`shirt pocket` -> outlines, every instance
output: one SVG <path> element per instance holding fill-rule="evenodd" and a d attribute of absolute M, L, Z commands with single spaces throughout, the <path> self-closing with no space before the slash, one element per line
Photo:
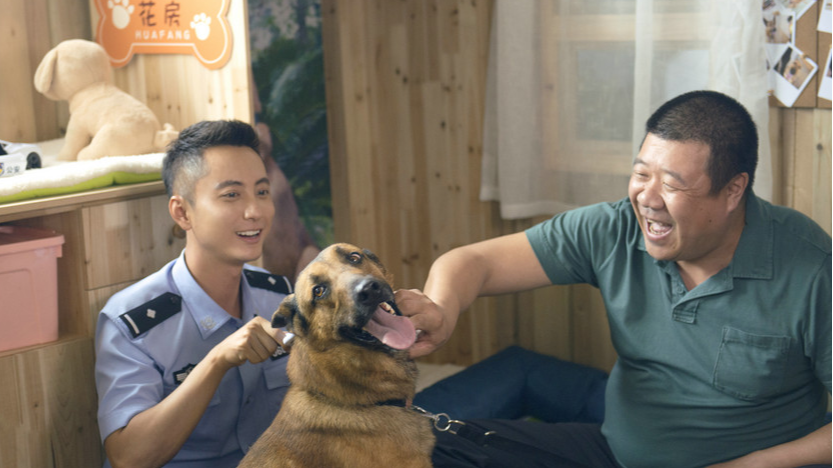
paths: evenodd
<path fill-rule="evenodd" d="M 192 453 L 196 452 L 212 456 L 217 456 L 223 448 L 228 433 L 231 429 L 228 412 L 228 405 L 224 405 L 219 387 L 213 395 L 197 425 L 182 446 L 180 453 Z M 175 390 L 176 386 L 166 386 L 166 397 Z"/>
<path fill-rule="evenodd" d="M 288 390 L 290 384 L 286 370 L 286 364 L 289 358 L 285 357 L 269 363 L 264 367 L 263 372 L 269 406 L 272 415 L 276 414 L 279 410 L 283 400 Z"/>
<path fill-rule="evenodd" d="M 224 432 L 220 427 L 231 424 L 224 420 L 228 418 L 227 409 L 221 404 L 222 400 L 219 389 L 213 396 L 200 420 L 188 439 L 184 447 L 192 449 L 204 450 L 211 453 L 218 453 L 224 444 L 223 437 Z M 229 429 L 227 426 L 222 429 Z"/>
<path fill-rule="evenodd" d="M 722 339 L 718 354 L 713 377 L 713 386 L 719 390 L 740 399 L 750 401 L 759 401 L 778 394 L 782 390 L 787 367 L 790 344 L 790 337 L 752 334 L 730 327 L 724 327 Z"/>
<path fill-rule="evenodd" d="M 265 382 L 267 389 L 272 390 L 283 387 L 288 387 L 290 384 L 286 370 L 286 364 L 288 360 L 286 357 L 269 363 L 264 366 L 263 371 Z"/>

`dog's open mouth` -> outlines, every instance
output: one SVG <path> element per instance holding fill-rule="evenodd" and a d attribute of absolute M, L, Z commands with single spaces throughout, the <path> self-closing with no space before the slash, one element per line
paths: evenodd
<path fill-rule="evenodd" d="M 363 329 L 372 335 L 384 344 L 392 348 L 401 350 L 410 348 L 414 343 L 416 339 L 416 335 L 414 327 L 409 319 L 403 316 L 394 303 L 392 302 L 381 302 L 377 309 Z"/>
<path fill-rule="evenodd" d="M 371 316 L 366 324 L 362 327 L 360 335 L 354 337 L 362 341 L 377 341 L 391 348 L 399 350 L 405 350 L 411 347 L 416 340 L 416 335 L 414 326 L 408 318 L 403 316 L 393 301 L 381 302 L 376 310 Z"/>

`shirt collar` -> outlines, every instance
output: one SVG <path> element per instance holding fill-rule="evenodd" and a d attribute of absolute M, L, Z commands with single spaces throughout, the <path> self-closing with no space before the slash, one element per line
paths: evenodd
<path fill-rule="evenodd" d="M 739 277 L 757 279 L 771 279 L 773 275 L 773 225 L 768 203 L 757 198 L 751 191 L 746 198 L 745 226 L 732 261 L 732 272 L 734 277 Z"/>
<path fill-rule="evenodd" d="M 771 279 L 773 268 L 773 230 L 771 214 L 768 205 L 751 192 L 746 196 L 745 217 L 745 225 L 739 242 L 730 265 L 733 277 L 737 277 L 757 279 Z M 636 248 L 647 253 L 644 236 L 639 226 L 637 226 L 639 236 Z M 655 263 L 662 265 L 668 262 L 658 261 L 654 259 Z"/>
<path fill-rule="evenodd" d="M 228 322 L 233 321 L 244 323 L 252 318 L 250 291 L 248 283 L 241 279 L 242 313 L 243 320 L 239 320 L 231 316 L 221 307 L 200 287 L 187 267 L 185 259 L 185 251 L 183 251 L 172 268 L 172 275 L 176 286 L 183 298 L 183 302 L 190 313 L 203 338 L 206 339 Z"/>

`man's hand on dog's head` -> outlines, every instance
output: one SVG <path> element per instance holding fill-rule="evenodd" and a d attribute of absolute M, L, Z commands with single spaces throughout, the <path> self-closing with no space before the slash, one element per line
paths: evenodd
<path fill-rule="evenodd" d="M 412 322 L 417 331 L 417 341 L 410 349 L 410 356 L 414 359 L 430 354 L 444 344 L 452 334 L 455 324 L 450 322 L 438 305 L 422 292 L 416 289 L 398 290 L 395 293 L 395 301 L 402 314 L 408 317 Z"/>
<path fill-rule="evenodd" d="M 230 368 L 241 365 L 247 361 L 254 363 L 262 362 L 274 354 L 285 335 L 284 331 L 272 327 L 271 323 L 262 317 L 256 316 L 233 334 L 229 336 L 216 346 L 212 351 L 219 359 L 220 363 Z"/>

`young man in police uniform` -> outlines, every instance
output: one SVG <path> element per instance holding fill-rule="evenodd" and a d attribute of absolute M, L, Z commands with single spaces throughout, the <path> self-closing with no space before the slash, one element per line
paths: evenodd
<path fill-rule="evenodd" d="M 536 450 L 513 451 L 473 444 L 452 435 L 438 434 L 434 466 L 591 466 L 595 468 L 642 467 L 792 467 L 831 463 L 831 428 L 826 409 L 831 386 L 831 238 L 817 224 L 799 212 L 758 199 L 751 189 L 757 162 L 757 133 L 751 117 L 739 103 L 717 92 L 699 91 L 678 96 L 660 107 L 647 122 L 645 139 L 633 165 L 627 198 L 569 211 L 522 232 L 458 248 L 443 255 L 432 265 L 423 295 L 415 291 L 398 291 L 397 304 L 422 332 L 411 353 L 415 358 L 433 351 L 448 339 L 460 314 L 477 296 L 508 293 L 556 284 L 589 283 L 599 288 L 605 301 L 611 337 L 619 357 L 607 383 L 604 421 L 601 426 L 485 421 L 481 426 Z M 551 462 L 557 457 L 571 460 L 570 465 Z"/>
<path fill-rule="evenodd" d="M 170 147 L 164 162 L 163 177 L 169 196 L 170 217 L 186 232 L 186 246 L 182 254 L 159 271 L 114 295 L 99 315 L 96 337 L 96 381 L 99 398 L 99 426 L 108 460 L 104 466 L 234 467 L 276 415 L 288 386 L 286 361 L 278 344 L 284 337 L 283 331 L 271 329 L 270 316 L 291 288 L 287 279 L 245 264 L 259 258 L 275 212 L 264 164 L 258 153 L 258 139 L 250 125 L 237 121 L 203 121 L 185 129 Z"/>

